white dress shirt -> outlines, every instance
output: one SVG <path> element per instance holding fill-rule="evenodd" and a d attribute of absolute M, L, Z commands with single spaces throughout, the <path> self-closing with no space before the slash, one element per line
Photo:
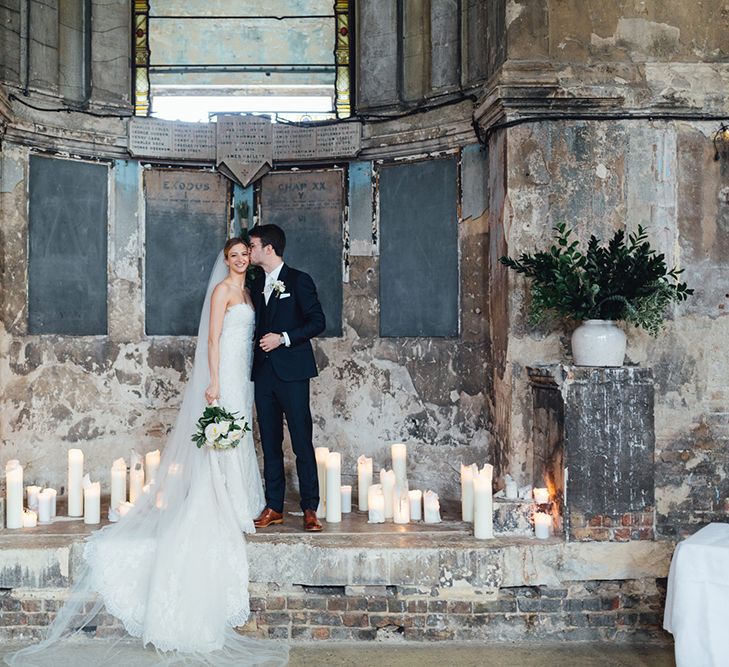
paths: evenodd
<path fill-rule="evenodd" d="M 264 298 L 267 306 L 273 290 L 273 285 L 277 280 L 283 266 L 283 262 L 282 262 L 269 273 L 264 274 L 266 277 L 264 285 Z M 284 339 L 286 347 L 290 347 L 290 340 L 288 334 L 285 332 L 280 332 Z"/>

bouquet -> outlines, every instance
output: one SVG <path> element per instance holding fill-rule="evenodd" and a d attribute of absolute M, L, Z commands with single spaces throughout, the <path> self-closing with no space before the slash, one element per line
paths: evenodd
<path fill-rule="evenodd" d="M 205 446 L 215 449 L 223 450 L 235 448 L 244 434 L 252 429 L 245 419 L 236 419 L 236 413 L 231 413 L 216 404 L 206 406 L 197 423 L 197 431 L 191 438 L 198 448 Z"/>

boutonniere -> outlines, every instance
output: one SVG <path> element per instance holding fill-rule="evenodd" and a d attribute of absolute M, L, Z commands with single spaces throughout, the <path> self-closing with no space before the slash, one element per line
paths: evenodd
<path fill-rule="evenodd" d="M 276 280 L 273 285 L 273 292 L 275 292 L 277 298 L 286 291 L 286 287 L 284 282 L 280 280 Z"/>

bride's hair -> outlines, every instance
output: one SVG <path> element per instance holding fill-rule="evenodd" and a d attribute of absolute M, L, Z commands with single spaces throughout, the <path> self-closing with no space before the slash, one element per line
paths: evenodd
<path fill-rule="evenodd" d="M 234 237 L 229 239 L 224 245 L 223 252 L 225 259 L 228 259 L 229 250 L 236 245 L 242 244 L 249 248 L 248 242 L 241 237 Z"/>

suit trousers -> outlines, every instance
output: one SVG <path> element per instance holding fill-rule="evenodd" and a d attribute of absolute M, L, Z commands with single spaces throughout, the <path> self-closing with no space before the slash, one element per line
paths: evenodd
<path fill-rule="evenodd" d="M 267 357 L 259 364 L 254 376 L 255 388 L 255 400 L 263 453 L 266 505 L 278 513 L 283 511 L 286 484 L 285 480 L 283 446 L 283 419 L 285 415 L 296 463 L 301 500 L 300 505 L 302 510 L 311 509 L 316 510 L 319 503 L 319 491 L 316 460 L 312 440 L 312 420 L 309 402 L 309 380 L 293 381 L 283 381 L 276 374 Z"/>

